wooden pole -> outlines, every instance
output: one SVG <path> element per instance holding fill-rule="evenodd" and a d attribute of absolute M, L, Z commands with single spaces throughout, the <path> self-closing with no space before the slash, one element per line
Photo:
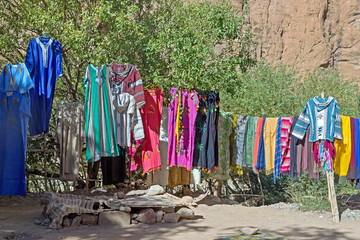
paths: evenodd
<path fill-rule="evenodd" d="M 86 188 L 88 191 L 89 187 L 88 180 L 86 172 L 85 167 L 82 151 L 82 136 L 81 138 L 82 134 L 81 121 L 79 121 L 79 134 L 78 139 L 79 137 L 78 145 L 79 143 L 79 150 L 78 148 L 79 154 L 79 155 L 81 162 L 84 176 L 85 180 Z"/>
<path fill-rule="evenodd" d="M 262 205 L 264 205 L 265 204 L 264 199 L 264 195 L 261 181 L 259 175 L 261 173 L 257 173 L 257 177 L 259 184 L 260 190 L 262 197 Z"/>
<path fill-rule="evenodd" d="M 220 198 L 221 198 L 222 192 L 223 180 L 216 180 L 214 186 L 214 195 Z"/>
<path fill-rule="evenodd" d="M 328 187 L 329 200 L 331 205 L 332 214 L 334 223 L 339 223 L 340 220 L 338 207 L 337 202 L 335 189 L 334 182 L 334 172 L 326 172 Z"/>
<path fill-rule="evenodd" d="M 47 144 L 46 143 L 47 139 L 47 135 L 45 133 L 44 138 L 43 148 L 44 154 L 44 163 L 45 179 L 45 190 L 48 191 L 48 187 L 47 182 L 48 182 L 47 171 L 47 151 L 46 153 L 47 148 Z"/>

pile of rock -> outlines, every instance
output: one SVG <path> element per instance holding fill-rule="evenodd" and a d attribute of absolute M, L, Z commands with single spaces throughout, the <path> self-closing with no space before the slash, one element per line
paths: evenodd
<path fill-rule="evenodd" d="M 122 192 L 116 192 L 113 197 L 105 196 L 87 196 L 68 194 L 60 194 L 45 192 L 40 202 L 44 207 L 43 214 L 47 217 L 42 221 L 36 219 L 35 224 L 39 224 L 48 226 L 53 229 L 64 227 L 84 225 L 113 225 L 126 226 L 132 224 L 144 223 L 148 224 L 163 223 L 176 223 L 181 219 L 193 219 L 194 215 L 193 206 L 197 206 L 192 197 L 185 197 L 181 198 L 165 193 L 165 191 L 161 186 L 155 185 L 144 191 L 133 191 L 126 194 Z"/>
<path fill-rule="evenodd" d="M 136 213 L 131 214 L 131 223 L 133 224 L 144 223 L 148 224 L 163 223 L 175 223 L 179 222 L 180 219 L 194 219 L 195 215 L 193 210 L 189 208 L 185 207 L 182 207 L 178 209 L 174 208 L 163 208 L 159 209 L 155 208 L 155 209 L 151 208 L 143 209 Z"/>

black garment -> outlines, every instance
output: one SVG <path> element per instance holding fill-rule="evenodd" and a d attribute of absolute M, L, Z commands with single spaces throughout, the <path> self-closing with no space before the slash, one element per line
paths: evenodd
<path fill-rule="evenodd" d="M 103 179 L 103 185 L 108 185 L 112 184 L 123 183 L 125 179 L 126 173 L 126 157 L 125 150 L 123 147 L 119 147 L 119 156 L 113 157 L 102 157 L 101 160 L 101 164 Z"/>
<path fill-rule="evenodd" d="M 292 133 L 298 119 L 298 116 L 295 116 L 292 122 L 292 124 L 290 132 L 291 136 L 290 149 L 290 170 L 289 177 L 293 178 L 297 178 L 298 174 L 297 163 L 297 144 L 298 138 L 295 137 Z"/>
<path fill-rule="evenodd" d="M 218 166 L 218 156 L 217 133 L 217 127 L 219 108 L 219 93 L 212 91 L 197 91 L 199 99 L 199 104 L 198 111 L 195 123 L 196 131 L 194 145 L 193 166 L 213 170 Z"/>
<path fill-rule="evenodd" d="M 88 164 L 88 168 L 87 170 L 88 174 L 88 178 L 90 179 L 97 180 L 99 167 L 100 167 L 100 161 L 95 161 L 97 162 L 89 162 Z M 89 188 L 91 188 L 95 187 L 96 183 L 95 181 L 89 181 Z"/>

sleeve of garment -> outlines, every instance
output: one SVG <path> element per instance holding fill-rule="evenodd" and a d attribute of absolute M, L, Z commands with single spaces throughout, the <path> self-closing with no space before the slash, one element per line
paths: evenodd
<path fill-rule="evenodd" d="M 29 43 L 27 50 L 26 58 L 25 63 L 28 71 L 30 75 L 31 75 L 35 74 L 33 73 L 34 69 L 34 60 L 32 45 L 33 40 L 32 39 Z"/>
<path fill-rule="evenodd" d="M 86 70 L 85 76 L 84 77 L 83 86 L 86 88 L 88 84 L 88 79 L 89 69 L 89 65 Z"/>
<path fill-rule="evenodd" d="M 143 83 L 139 72 L 135 67 L 134 72 L 134 78 L 133 82 L 130 87 L 131 89 L 131 93 L 132 91 L 135 98 L 137 108 L 141 108 L 145 103 L 145 99 L 144 92 Z"/>
<path fill-rule="evenodd" d="M 135 103 L 133 107 L 134 109 L 134 111 L 131 118 L 131 130 L 133 131 L 134 141 L 142 139 L 145 137 L 144 132 L 144 130 L 141 116 L 139 108 L 135 106 Z"/>
<path fill-rule="evenodd" d="M 61 43 L 57 41 L 56 44 L 56 79 L 63 75 L 63 71 L 62 56 L 62 47 Z"/>
<path fill-rule="evenodd" d="M 337 101 L 335 101 L 335 107 L 334 105 L 335 111 L 335 123 L 334 134 L 334 138 L 341 140 L 343 139 L 342 136 L 341 119 L 340 111 L 338 105 Z"/>
<path fill-rule="evenodd" d="M 84 105 L 80 104 L 82 105 L 79 105 L 79 112 L 81 116 L 80 115 L 80 119 L 81 123 L 80 122 L 81 128 L 81 133 L 80 137 L 81 139 L 81 143 L 86 143 L 85 125 L 86 122 L 85 117 Z"/>
<path fill-rule="evenodd" d="M 310 121 L 307 105 L 306 105 L 303 110 L 299 117 L 293 130 L 292 135 L 296 137 L 296 138 L 303 139 L 306 133 L 308 127 L 310 123 Z"/>
<path fill-rule="evenodd" d="M 34 84 L 32 80 L 29 72 L 26 66 L 24 65 L 22 69 L 22 73 L 23 73 L 19 88 L 19 92 L 22 94 L 26 93 L 27 92 L 32 88 L 34 87 Z"/>
<path fill-rule="evenodd" d="M 0 74 L 0 92 L 1 92 L 5 91 L 4 86 L 5 88 L 5 73 L 6 65 L 3 69 L 3 70 Z"/>

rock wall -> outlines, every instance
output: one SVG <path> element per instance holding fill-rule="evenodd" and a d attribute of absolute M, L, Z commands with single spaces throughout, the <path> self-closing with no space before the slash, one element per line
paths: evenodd
<path fill-rule="evenodd" d="M 360 0 L 248 0 L 250 10 L 249 15 L 249 19 L 255 39 L 259 43 L 254 54 L 257 59 L 264 58 L 268 61 L 275 64 L 282 63 L 293 65 L 301 71 L 311 70 L 319 67 L 330 68 L 334 68 L 341 72 L 347 78 L 354 77 L 360 82 Z M 243 7 L 242 0 L 233 0 L 234 5 L 239 8 Z"/>

